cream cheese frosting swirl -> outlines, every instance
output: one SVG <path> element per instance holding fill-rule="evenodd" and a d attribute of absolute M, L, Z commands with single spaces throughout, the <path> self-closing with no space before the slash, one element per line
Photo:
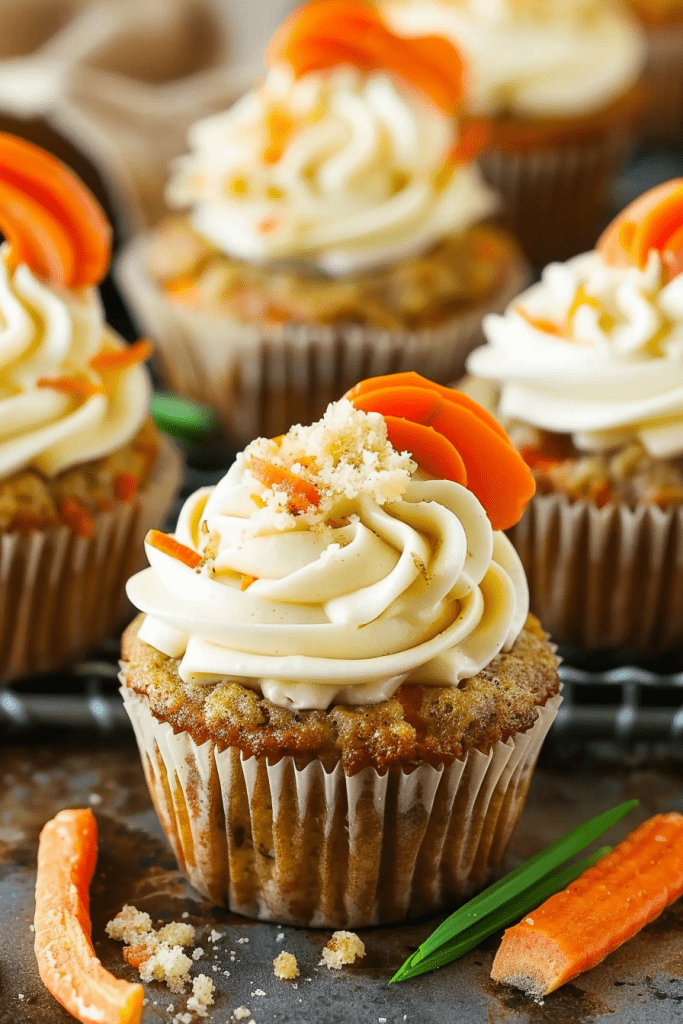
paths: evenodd
<path fill-rule="evenodd" d="M 0 251 L 0 478 L 31 466 L 49 477 L 76 465 L 105 456 L 125 444 L 136 434 L 148 416 L 150 387 L 146 370 L 137 365 L 116 372 L 96 373 L 89 361 L 103 348 L 120 348 L 124 344 L 106 325 L 96 289 L 69 291 L 46 286 L 24 264 L 9 270 L 6 245 Z M 49 386 L 47 382 L 76 376 L 87 385 L 80 396 Z"/>
<path fill-rule="evenodd" d="M 410 86 L 382 73 L 367 75 L 349 66 L 295 77 L 286 66 L 275 66 L 262 84 L 227 111 L 196 123 L 189 135 L 191 153 L 177 161 L 166 193 L 173 207 L 191 207 L 190 220 L 197 231 L 229 256 L 257 264 L 294 260 L 334 277 L 382 265 L 425 250 L 447 234 L 461 232 L 493 213 L 498 203 L 473 164 L 456 163 L 450 156 L 459 138 L 454 120 Z"/>
<path fill-rule="evenodd" d="M 453 41 L 467 57 L 470 70 L 467 109 L 477 115 L 513 113 L 524 116 L 572 116 L 590 113 L 605 107 L 634 84 L 642 72 L 646 49 L 643 33 L 624 11 L 606 0 L 430 0 L 391 0 L 383 5 L 383 15 L 396 30 L 407 34 L 437 33 Z"/>
<path fill-rule="evenodd" d="M 489 344 L 472 353 L 467 364 L 470 374 L 500 383 L 499 415 L 554 432 L 571 434 L 577 448 L 587 451 L 609 450 L 637 439 L 654 458 L 683 456 L 683 274 L 669 280 L 657 251 L 651 250 L 645 269 L 609 267 L 596 251 L 582 255 L 562 264 L 551 264 L 543 273 L 542 280 L 518 297 L 503 316 L 489 315 L 482 324 Z"/>
<path fill-rule="evenodd" d="M 523 626 L 529 608 L 526 581 L 519 559 L 505 535 L 493 531 L 485 511 L 471 491 L 449 480 L 418 479 L 408 454 L 398 455 L 386 439 L 386 424 L 379 414 L 359 412 L 344 400 L 329 407 L 323 420 L 309 428 L 293 428 L 282 443 L 310 452 L 292 465 L 295 471 L 317 452 L 322 497 L 319 507 L 306 514 L 290 514 L 285 493 L 266 486 L 250 469 L 256 456 L 273 450 L 273 442 L 259 441 L 249 446 L 215 489 L 204 488 L 186 500 L 174 537 L 203 557 L 196 570 L 148 544 L 149 567 L 129 581 L 128 596 L 146 615 L 139 636 L 179 662 L 179 674 L 184 681 L 209 684 L 230 678 L 258 690 L 273 702 L 285 707 L 322 709 L 337 701 L 354 704 L 387 700 L 405 680 L 443 686 L 474 675 L 500 651 L 511 647 Z"/>

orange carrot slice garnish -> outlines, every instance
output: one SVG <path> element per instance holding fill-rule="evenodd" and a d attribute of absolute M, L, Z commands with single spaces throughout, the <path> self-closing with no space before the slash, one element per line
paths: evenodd
<path fill-rule="evenodd" d="M 37 275 L 63 287 L 78 288 L 97 284 L 104 276 L 109 266 L 111 245 L 109 224 L 103 211 L 89 190 L 65 165 L 39 147 L 7 133 L 0 133 L 0 227 L 15 251 L 13 261 L 26 262 Z"/>
<path fill-rule="evenodd" d="M 420 37 L 405 37 L 397 35 L 384 23 L 376 9 L 360 0 L 314 0 L 293 13 L 274 36 L 267 53 L 267 64 L 288 63 L 298 78 L 308 72 L 326 69 L 349 63 L 366 72 L 379 70 L 397 75 L 427 95 L 442 109 L 450 113 L 459 108 L 463 92 L 464 67 L 460 54 L 450 42 L 440 36 Z"/>
<path fill-rule="evenodd" d="M 491 976 L 494 980 L 515 985 L 537 998 L 548 994 L 580 973 L 593 967 L 659 915 L 671 903 L 683 894 L 683 816 L 675 812 L 657 815 L 645 822 L 604 858 L 505 933 L 494 962 Z"/>
<path fill-rule="evenodd" d="M 451 442 L 432 427 L 394 416 L 386 415 L 387 432 L 389 440 L 397 452 L 408 451 L 416 462 L 429 473 L 467 486 L 467 472 L 460 454 Z"/>
<path fill-rule="evenodd" d="M 437 393 L 450 402 L 463 406 L 476 414 L 495 432 L 504 440 L 510 444 L 508 436 L 499 422 L 483 407 L 464 393 L 432 381 L 413 371 L 406 371 L 398 373 L 368 378 L 360 382 L 347 392 L 344 397 L 354 403 L 356 398 L 380 389 L 402 386 L 411 386 L 426 389 Z"/>
<path fill-rule="evenodd" d="M 456 391 L 445 395 L 441 390 L 411 384 L 387 385 L 384 378 L 385 386 L 363 393 L 367 382 L 363 382 L 346 395 L 356 407 L 367 412 L 378 412 L 384 416 L 396 416 L 433 429 L 444 436 L 458 452 L 466 471 L 467 486 L 483 505 L 494 529 L 507 529 L 517 522 L 535 490 L 535 483 L 528 467 L 513 447 L 499 424 L 489 424 L 492 417 L 468 397 Z M 437 475 L 445 476 L 444 463 L 437 463 Z M 398 373 L 397 378 L 406 376 Z"/>
<path fill-rule="evenodd" d="M 286 469 L 259 458 L 251 456 L 248 467 L 253 476 L 267 487 L 283 490 L 288 496 L 288 509 L 294 514 L 299 514 L 312 508 L 317 508 L 320 503 L 320 495 L 315 485 Z"/>
<path fill-rule="evenodd" d="M 155 529 L 150 529 L 145 538 L 145 543 L 180 561 L 184 564 L 193 569 L 197 567 L 202 561 L 202 556 L 192 549 L 178 541 L 173 537 L 160 531 Z"/>
<path fill-rule="evenodd" d="M 651 250 L 658 250 L 668 270 L 669 280 L 683 271 L 683 177 L 662 184 L 646 192 L 627 207 L 608 227 L 599 240 L 596 248 L 607 264 L 623 268 L 632 267 L 644 268 Z"/>
<path fill-rule="evenodd" d="M 136 364 L 147 360 L 151 356 L 153 349 L 151 342 L 145 339 L 141 339 L 136 342 L 119 349 L 109 348 L 103 348 L 90 359 L 89 366 L 98 373 L 110 371 L 120 371 Z"/>
<path fill-rule="evenodd" d="M 36 887 L 35 934 L 35 952 L 41 979 L 48 990 L 67 1011 L 84 1024 L 140 1024 L 144 988 L 116 978 L 105 969 L 96 956 L 92 945 L 89 909 L 89 885 L 93 875 L 97 856 L 97 825 L 90 809 L 62 810 L 44 826 L 40 836 Z"/>
<path fill-rule="evenodd" d="M 97 394 L 104 394 L 104 388 L 99 384 L 94 382 L 84 374 L 74 374 L 55 378 L 41 377 L 36 381 L 36 385 L 41 388 L 50 388 L 61 392 L 79 401 L 83 401 Z"/>

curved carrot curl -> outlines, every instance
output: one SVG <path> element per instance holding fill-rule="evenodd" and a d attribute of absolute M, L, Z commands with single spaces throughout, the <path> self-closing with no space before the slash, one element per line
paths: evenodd
<path fill-rule="evenodd" d="M 432 428 L 446 438 L 462 459 L 466 472 L 467 486 L 481 502 L 495 530 L 509 528 L 517 522 L 535 490 L 535 483 L 532 474 L 499 425 L 489 425 L 490 415 L 470 399 L 455 391 L 455 400 L 438 389 L 411 385 L 386 386 L 363 393 L 365 381 L 346 396 L 361 410 L 378 412 L 385 416 L 396 416 Z M 437 465 L 429 471 L 445 476 L 445 464 L 436 459 Z"/>
<path fill-rule="evenodd" d="M 611 952 L 633 936 L 683 894 L 683 816 L 675 812 L 657 815 L 645 822 L 612 851 L 565 889 L 555 895 L 505 933 L 490 974 L 494 980 L 515 985 L 536 998 L 550 993 L 580 973 L 597 965 Z"/>
<path fill-rule="evenodd" d="M 65 288 L 78 288 L 98 284 L 106 273 L 110 262 L 111 245 L 110 228 L 104 212 L 88 189 L 65 165 L 42 149 L 10 134 L 0 132 L 0 228 L 12 246 L 12 266 L 24 261 L 39 277 Z"/>
<path fill-rule="evenodd" d="M 398 452 L 408 451 L 419 466 L 431 474 L 455 481 L 463 486 L 467 486 L 467 472 L 460 454 L 450 441 L 432 427 L 387 414 L 384 418 L 386 422 L 388 439 Z"/>
<path fill-rule="evenodd" d="M 193 569 L 197 567 L 202 560 L 202 556 L 192 549 L 178 541 L 173 537 L 160 531 L 155 529 L 150 529 L 145 538 L 145 543 L 180 561 L 184 564 Z"/>
<path fill-rule="evenodd" d="M 437 106 L 451 114 L 460 107 L 463 91 L 464 67 L 460 54 L 450 42 L 440 36 L 406 37 L 395 34 L 383 21 L 376 9 L 361 0 L 315 0 L 293 12 L 274 36 L 267 51 L 267 62 L 270 66 L 282 62 L 289 64 L 297 77 L 313 71 L 326 69 L 349 63 L 366 72 L 385 71 L 399 76 L 430 97 Z"/>
<path fill-rule="evenodd" d="M 320 495 L 317 489 L 312 483 L 284 468 L 273 464 L 262 459 L 251 456 L 248 467 L 253 476 L 268 487 L 280 489 L 288 495 L 288 506 L 291 513 L 296 514 L 304 512 L 313 507 L 317 508 L 320 503 Z"/>
<path fill-rule="evenodd" d="M 35 953 L 41 978 L 47 989 L 64 1008 L 83 1024 L 140 1024 L 143 999 L 143 987 L 116 978 L 105 969 L 96 956 L 92 945 L 89 909 L 89 885 L 93 875 L 97 856 L 97 825 L 90 809 L 62 810 L 44 826 L 40 836 L 36 887 L 35 934 Z"/>
<path fill-rule="evenodd" d="M 651 249 L 658 251 L 668 271 L 669 280 L 683 272 L 683 177 L 662 184 L 641 195 L 614 219 L 598 241 L 597 250 L 607 264 L 620 268 L 637 267 L 644 270 Z"/>
<path fill-rule="evenodd" d="M 40 377 L 36 382 L 36 386 L 40 388 L 49 388 L 61 392 L 78 401 L 83 401 L 95 395 L 105 393 L 104 389 L 100 384 L 93 381 L 83 373 L 52 378 L 48 377 Z"/>
<path fill-rule="evenodd" d="M 145 339 L 141 339 L 136 342 L 119 349 L 109 348 L 103 348 L 90 359 L 89 364 L 93 370 L 99 373 L 110 371 L 119 371 L 149 359 L 153 351 L 152 343 Z"/>

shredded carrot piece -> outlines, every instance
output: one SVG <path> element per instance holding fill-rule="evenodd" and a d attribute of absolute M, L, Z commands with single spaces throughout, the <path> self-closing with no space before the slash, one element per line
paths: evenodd
<path fill-rule="evenodd" d="M 385 71 L 397 75 L 427 95 L 439 107 L 450 114 L 459 108 L 463 93 L 464 65 L 459 53 L 453 44 L 441 36 L 407 37 L 397 35 L 384 22 L 376 9 L 362 0 L 314 0 L 295 11 L 273 37 L 267 53 L 267 64 L 288 63 L 298 78 L 309 72 L 335 67 L 342 64 L 352 64 L 364 72 Z"/>
<path fill-rule="evenodd" d="M 529 325 L 538 330 L 559 337 L 566 338 L 566 334 L 558 325 L 551 321 L 546 319 L 533 316 L 520 305 L 516 304 L 513 311 L 523 318 Z"/>
<path fill-rule="evenodd" d="M 152 343 L 146 339 L 141 339 L 136 342 L 121 349 L 103 348 L 91 358 L 89 363 L 93 370 L 99 373 L 110 371 L 117 371 L 125 369 L 140 362 L 146 361 L 151 355 L 153 351 Z"/>
<path fill-rule="evenodd" d="M 90 809 L 62 810 L 44 826 L 40 836 L 36 885 L 35 936 L 35 953 L 41 979 L 48 990 L 65 1009 L 83 1024 L 140 1024 L 143 1000 L 143 987 L 116 978 L 104 969 L 93 950 L 89 909 L 89 888 L 97 857 L 97 825 Z"/>
<path fill-rule="evenodd" d="M 254 503 L 260 508 L 266 507 L 266 502 L 259 495 L 254 493 L 255 494 L 251 494 L 251 498 Z"/>
<path fill-rule="evenodd" d="M 38 276 L 66 288 L 79 288 L 99 284 L 110 265 L 111 233 L 105 214 L 89 190 L 65 165 L 41 148 L 8 133 L 0 133 L 0 228 L 11 244 L 13 263 L 25 262 Z"/>
<path fill-rule="evenodd" d="M 296 120 L 284 107 L 274 106 L 267 111 L 265 122 L 265 129 L 268 141 L 263 156 L 265 163 L 274 164 L 280 159 L 296 127 Z"/>
<path fill-rule="evenodd" d="M 193 569 L 197 567 L 202 561 L 202 557 L 197 552 L 178 541 L 173 537 L 160 531 L 155 529 L 150 529 L 145 538 L 145 543 L 182 562 L 189 567 Z"/>
<path fill-rule="evenodd" d="M 124 959 L 136 970 L 140 968 L 153 954 L 153 950 L 147 946 L 124 946 L 122 953 Z"/>
<path fill-rule="evenodd" d="M 115 477 L 114 484 L 114 494 L 117 499 L 123 501 L 130 501 L 135 495 L 137 491 L 139 482 L 137 475 L 131 472 L 122 472 Z"/>
<path fill-rule="evenodd" d="M 505 934 L 493 964 L 491 975 L 494 980 L 515 985 L 536 998 L 546 995 L 581 973 L 601 962 L 607 955 L 642 929 L 683 893 L 683 815 L 673 812 L 652 817 L 632 833 L 610 853 L 585 872 L 567 888 L 554 895 Z"/>
<path fill-rule="evenodd" d="M 258 578 L 247 574 L 242 574 L 240 590 L 245 592 L 256 580 Z"/>
<path fill-rule="evenodd" d="M 90 538 L 94 532 L 94 521 L 92 516 L 82 503 L 76 497 L 68 497 L 60 502 L 58 506 L 61 520 L 78 536 L 86 538 Z"/>
<path fill-rule="evenodd" d="M 42 377 L 37 380 L 36 385 L 41 388 L 50 388 L 61 392 L 78 401 L 83 401 L 97 394 L 104 394 L 105 390 L 101 384 L 94 382 L 84 374 L 81 373 L 54 378 Z"/>
<path fill-rule="evenodd" d="M 320 495 L 316 487 L 310 482 L 286 469 L 252 456 L 249 463 L 249 468 L 253 476 L 268 487 L 284 491 L 288 496 L 288 507 L 290 512 L 296 515 L 307 511 L 312 507 L 318 507 L 320 502 Z"/>

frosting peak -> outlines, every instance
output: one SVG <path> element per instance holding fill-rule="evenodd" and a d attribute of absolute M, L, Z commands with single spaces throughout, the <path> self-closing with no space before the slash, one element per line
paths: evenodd
<path fill-rule="evenodd" d="M 504 535 L 493 530 L 484 509 L 471 491 L 451 480 L 421 479 L 408 453 L 397 453 L 388 440 L 383 416 L 358 410 L 344 400 L 330 406 L 324 419 L 310 427 L 295 427 L 281 439 L 256 441 L 249 446 L 218 485 L 190 496 L 181 513 L 174 539 L 189 553 L 185 562 L 153 542 L 146 545 L 151 567 L 129 581 L 129 597 L 146 615 L 139 637 L 180 662 L 179 673 L 186 680 L 209 683 L 228 677 L 257 688 L 274 703 L 301 708 L 326 708 L 331 702 L 362 703 L 387 699 L 404 680 L 448 686 L 476 673 L 500 651 L 514 642 L 526 618 L 528 603 L 525 578 L 519 560 Z"/>

